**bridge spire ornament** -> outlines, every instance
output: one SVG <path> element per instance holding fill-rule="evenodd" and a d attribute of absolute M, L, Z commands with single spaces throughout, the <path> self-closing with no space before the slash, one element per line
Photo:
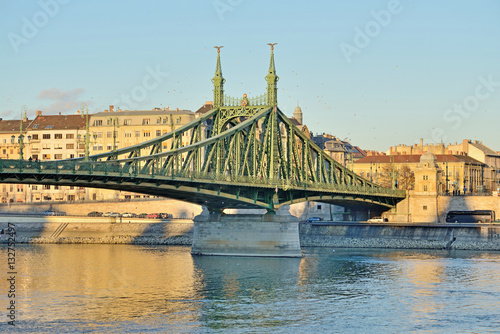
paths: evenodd
<path fill-rule="evenodd" d="M 270 64 L 268 73 L 265 78 L 267 82 L 267 101 L 268 105 L 273 106 L 277 106 L 277 83 L 279 78 L 276 74 L 274 58 L 274 52 L 273 54 L 274 46 L 278 43 L 268 43 L 271 47 L 271 53 Z"/>
<path fill-rule="evenodd" d="M 214 85 L 214 95 L 213 108 L 217 108 L 222 106 L 224 101 L 224 91 L 223 86 L 225 82 L 225 80 L 222 75 L 221 65 L 220 60 L 220 49 L 224 47 L 222 46 L 215 46 L 213 47 L 217 49 L 217 61 L 216 66 L 215 75 L 212 80 L 212 81 Z"/>

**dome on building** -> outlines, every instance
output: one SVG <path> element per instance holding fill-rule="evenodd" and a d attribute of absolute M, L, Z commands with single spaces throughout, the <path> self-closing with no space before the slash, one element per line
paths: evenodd
<path fill-rule="evenodd" d="M 425 167 L 430 168 L 436 168 L 438 167 L 437 163 L 437 159 L 435 155 L 433 153 L 429 152 L 425 152 L 425 153 L 421 155 L 420 160 L 419 168 Z"/>

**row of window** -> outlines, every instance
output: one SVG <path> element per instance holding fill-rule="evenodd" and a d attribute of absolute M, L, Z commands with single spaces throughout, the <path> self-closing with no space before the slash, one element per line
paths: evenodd
<path fill-rule="evenodd" d="M 64 135 L 65 139 L 74 139 L 74 134 L 72 133 L 68 133 Z M 63 139 L 63 134 L 59 134 L 58 133 L 54 134 L 54 139 Z M 39 138 L 39 134 L 32 134 L 31 136 L 32 140 L 38 140 Z M 45 139 L 51 139 L 51 134 L 42 134 L 42 138 Z"/>
<path fill-rule="evenodd" d="M 119 120 L 115 118 L 115 119 L 111 118 L 106 120 L 106 126 L 118 126 L 119 124 Z M 168 117 L 160 117 L 156 118 L 156 124 L 168 124 L 169 121 Z M 153 124 L 153 123 L 150 118 L 146 118 L 142 120 L 142 125 L 148 125 Z M 93 125 L 94 126 L 103 126 L 104 122 L 104 120 L 94 120 Z M 123 122 L 123 126 L 132 125 L 132 120 L 130 119 L 124 119 Z M 181 122 L 181 117 L 177 117 L 175 120 L 175 123 L 178 124 Z"/>

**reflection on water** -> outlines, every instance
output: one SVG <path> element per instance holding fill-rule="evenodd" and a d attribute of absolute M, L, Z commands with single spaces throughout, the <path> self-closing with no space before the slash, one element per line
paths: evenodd
<path fill-rule="evenodd" d="M 224 257 L 192 257 L 188 247 L 121 245 L 18 245 L 16 256 L 18 267 L 17 287 L 18 321 L 15 331 L 50 332 L 112 332 L 116 333 L 147 332 L 203 333 L 220 332 L 236 333 L 257 332 L 334 332 L 345 333 L 368 332 L 493 332 L 500 327 L 500 282 L 500 254 L 456 251 L 411 251 L 377 250 L 313 248 L 305 249 L 303 259 Z M 0 296 L 0 308 L 5 309 L 7 298 L 4 292 Z M 7 259 L 6 248 L 0 247 L 0 258 Z M 6 270 L 1 270 L 0 281 L 6 282 Z M 2 320 L 0 331 L 11 330 Z"/>

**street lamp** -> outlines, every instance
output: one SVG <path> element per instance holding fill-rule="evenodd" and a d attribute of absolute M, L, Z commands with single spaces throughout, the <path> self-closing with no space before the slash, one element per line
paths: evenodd
<path fill-rule="evenodd" d="M 110 120 L 113 126 L 113 147 L 112 151 L 115 151 L 117 148 L 116 143 L 117 145 L 116 136 L 117 138 L 116 128 L 119 128 L 119 121 L 118 117 L 113 117 L 115 118 L 110 118 Z"/>
<path fill-rule="evenodd" d="M 84 103 L 83 103 L 80 108 L 80 109 L 82 113 L 82 117 L 84 117 L 84 112 L 86 109 L 86 123 L 85 142 L 85 161 L 87 162 L 89 159 L 89 145 L 90 141 L 89 132 L 89 119 L 88 108 L 86 104 Z"/>

